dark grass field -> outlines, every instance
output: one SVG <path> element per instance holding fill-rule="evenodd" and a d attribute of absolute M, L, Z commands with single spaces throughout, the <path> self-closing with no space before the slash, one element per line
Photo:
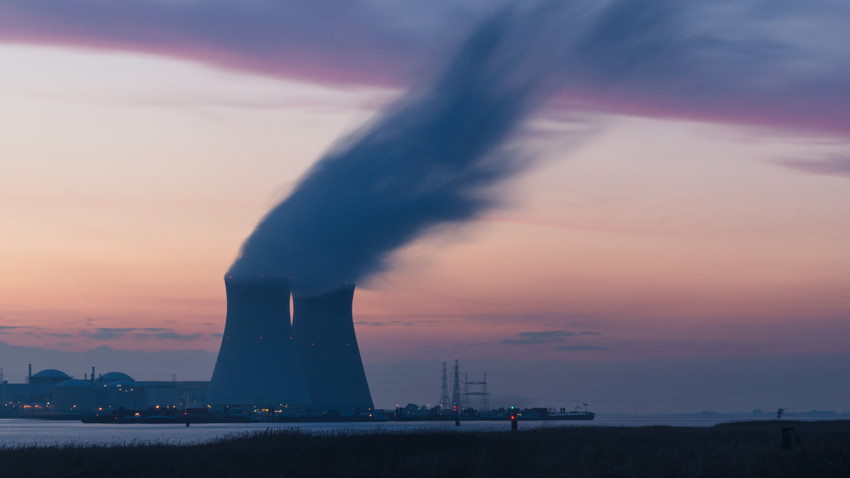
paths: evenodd
<path fill-rule="evenodd" d="M 562 477 L 850 477 L 850 421 L 782 422 L 729 423 L 707 428 L 663 427 L 567 427 L 523 430 L 521 421 L 519 432 L 444 432 L 388 433 L 336 436 L 314 435 L 285 431 L 267 432 L 192 446 L 138 445 L 115 447 L 71 447 L 0 449 L 0 477 L 443 477 L 501 477 L 505 476 Z M 780 449 L 780 430 L 785 427 L 794 427 L 795 445 L 789 450 Z"/>

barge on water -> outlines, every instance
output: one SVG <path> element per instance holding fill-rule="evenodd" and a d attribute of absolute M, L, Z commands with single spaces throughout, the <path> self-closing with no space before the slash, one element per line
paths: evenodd
<path fill-rule="evenodd" d="M 543 408 L 531 408 L 522 410 L 517 412 L 518 416 L 525 419 L 540 420 L 574 420 L 587 421 L 595 419 L 595 413 L 588 411 L 588 404 L 584 403 L 582 406 L 576 407 L 576 410 L 567 412 L 565 408 L 558 410 Z"/>

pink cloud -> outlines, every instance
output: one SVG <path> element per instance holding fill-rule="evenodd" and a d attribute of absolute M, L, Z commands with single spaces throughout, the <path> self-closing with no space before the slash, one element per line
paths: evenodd
<path fill-rule="evenodd" d="M 78 48 L 131 51 L 166 56 L 207 63 L 224 68 L 331 83 L 388 83 L 399 79 L 393 75 L 392 63 L 381 58 L 397 53 L 398 39 L 393 43 L 356 21 L 356 17 L 344 3 L 326 11 L 337 13 L 328 15 L 317 5 L 301 8 L 266 5 L 259 8 L 233 7 L 223 2 L 181 5 L 145 2 L 126 2 L 110 4 L 82 0 L 58 3 L 37 1 L 0 5 L 0 42 L 60 46 Z"/>
<path fill-rule="evenodd" d="M 577 8 L 553 2 L 552 12 L 564 25 L 564 32 L 582 27 L 583 34 L 546 39 L 552 42 L 572 42 L 572 49 L 551 61 L 561 64 L 569 105 L 584 110 L 658 117 L 668 117 L 818 131 L 845 136 L 850 135 L 850 98 L 846 93 L 850 80 L 848 51 L 838 47 L 850 40 L 836 20 L 850 17 L 850 8 L 825 1 L 813 1 L 803 13 L 790 2 L 778 2 L 767 11 L 757 2 L 722 2 L 714 8 L 654 0 L 647 2 L 620 2 L 589 17 L 592 21 L 574 25 Z M 483 16 L 491 7 L 463 7 L 440 2 L 425 9 L 413 2 L 377 7 L 365 2 L 314 1 L 295 6 L 276 2 L 254 2 L 248 5 L 219 1 L 177 3 L 167 2 L 28 1 L 0 5 L 0 42 L 133 51 L 186 59 L 230 69 L 331 84 L 401 85 L 410 83 L 433 59 L 441 44 Z"/>

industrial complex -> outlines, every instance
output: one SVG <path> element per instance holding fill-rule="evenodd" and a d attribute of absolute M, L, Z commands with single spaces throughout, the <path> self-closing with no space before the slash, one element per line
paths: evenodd
<path fill-rule="evenodd" d="M 31 364 L 26 383 L 9 383 L 4 380 L 0 383 L 0 416 L 11 417 L 54 418 L 91 414 L 99 411 L 153 409 L 182 409 L 199 406 L 205 402 L 209 381 L 136 381 L 127 374 L 115 371 L 97 375 L 94 368 L 81 379 L 73 377 L 60 370 L 48 369 L 33 373 Z"/>
<path fill-rule="evenodd" d="M 224 333 L 211 381 L 187 382 L 138 382 L 120 371 L 95 376 L 95 367 L 80 380 L 54 368 L 33 373 L 31 364 L 26 384 L 10 384 L 3 380 L 0 390 L 5 415 L 40 414 L 84 414 L 115 410 L 158 408 L 202 408 L 224 414 L 231 410 L 264 410 L 272 413 L 283 410 L 290 414 L 321 414 L 337 416 L 368 416 L 374 409 L 354 330 L 352 311 L 354 284 L 346 283 L 331 291 L 319 294 L 291 293 L 289 279 L 260 277 L 244 278 L 228 275 L 225 279 L 227 310 Z M 290 314 L 291 300 L 295 314 Z"/>
<path fill-rule="evenodd" d="M 225 276 L 227 304 L 226 324 L 211 381 L 136 381 L 125 373 L 114 371 L 98 375 L 94 367 L 77 379 L 60 370 L 46 369 L 33 374 L 30 364 L 26 383 L 12 384 L 3 381 L 0 368 L 0 417 L 80 418 L 103 420 L 149 420 L 184 419 L 228 420 L 232 419 L 293 420 L 459 419 L 464 416 L 482 419 L 502 417 L 507 414 L 490 410 L 486 373 L 481 381 L 470 381 L 466 374 L 460 375 L 458 360 L 454 362 L 450 397 L 446 362 L 443 363 L 440 401 L 435 407 L 410 404 L 391 411 L 375 410 L 354 330 L 352 308 L 355 285 L 348 282 L 323 293 L 292 292 L 289 278 L 237 277 Z M 585 419 L 572 414 L 568 419 Z"/>

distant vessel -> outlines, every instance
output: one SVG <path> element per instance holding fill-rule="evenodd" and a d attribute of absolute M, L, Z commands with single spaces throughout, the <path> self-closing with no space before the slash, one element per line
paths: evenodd
<path fill-rule="evenodd" d="M 541 420 L 593 420 L 595 417 L 595 413 L 587 411 L 570 411 L 572 412 L 563 413 L 547 414 L 540 417 Z"/>
<path fill-rule="evenodd" d="M 595 413 L 588 411 L 588 404 L 584 403 L 576 407 L 574 411 L 567 412 L 565 408 L 561 408 L 559 412 L 553 409 L 541 408 L 532 408 L 521 411 L 520 416 L 527 419 L 552 420 L 593 420 L 595 417 Z"/>

